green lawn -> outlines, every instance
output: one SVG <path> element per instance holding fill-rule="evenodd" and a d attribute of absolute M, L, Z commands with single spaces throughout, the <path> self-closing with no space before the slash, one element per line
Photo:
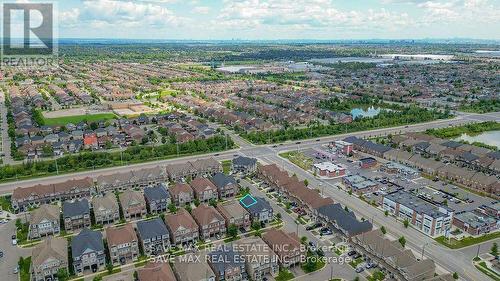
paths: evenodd
<path fill-rule="evenodd" d="M 500 238 L 500 232 L 494 232 L 496 233 L 491 233 L 477 237 L 467 237 L 460 240 L 455 240 L 457 239 L 452 238 L 449 240 L 443 236 L 442 236 L 435 238 L 436 241 L 441 244 L 449 248 L 453 249 L 457 249 L 484 242 L 490 240 Z"/>
<path fill-rule="evenodd" d="M 20 258 L 20 259 L 18 263 L 19 267 L 19 271 L 20 281 L 30 281 L 30 271 L 31 257 L 26 257 L 28 258 Z"/>
<path fill-rule="evenodd" d="M 308 252 L 306 259 L 306 262 L 301 265 L 302 270 L 306 273 L 310 273 L 321 269 L 325 266 L 325 264 L 324 260 L 320 257 L 316 255 L 312 254 Z"/>
<path fill-rule="evenodd" d="M 475 265 L 475 266 L 477 269 L 491 278 L 496 281 L 500 281 L 500 276 L 495 272 L 489 268 L 487 266 L 485 262 L 483 261 L 476 264 Z"/>
<path fill-rule="evenodd" d="M 93 122 L 100 121 L 104 121 L 112 119 L 116 119 L 117 117 L 115 114 L 111 113 L 98 113 L 100 114 L 84 115 L 67 116 L 55 118 L 44 118 L 45 122 L 45 125 L 65 125 L 69 123 L 77 124 L 78 123 L 82 121 Z"/>
<path fill-rule="evenodd" d="M 225 161 L 221 161 L 222 166 L 223 170 L 223 172 L 224 174 L 229 175 L 229 174 L 231 170 L 232 161 L 230 160 L 223 160 Z"/>
<path fill-rule="evenodd" d="M 370 281 L 379 281 L 384 280 L 385 276 L 385 274 L 379 271 L 375 271 L 372 275 L 367 278 Z"/>
<path fill-rule="evenodd" d="M 11 200 L 11 196 L 4 196 L 0 197 L 0 203 L 1 209 L 7 211 L 11 212 L 13 211 L 12 209 Z"/>
<path fill-rule="evenodd" d="M 279 275 L 274 279 L 277 281 L 286 281 L 294 278 L 295 276 L 290 271 L 286 270 L 280 270 Z"/>
<path fill-rule="evenodd" d="M 359 257 L 361 258 L 358 258 L 350 262 L 349 261 L 349 265 L 350 265 L 354 268 L 356 268 L 359 264 L 363 262 L 363 258 Z"/>

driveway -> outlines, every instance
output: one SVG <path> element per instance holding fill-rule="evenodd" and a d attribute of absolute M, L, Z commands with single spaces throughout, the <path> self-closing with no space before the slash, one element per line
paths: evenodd
<path fill-rule="evenodd" d="M 31 255 L 31 249 L 29 248 L 25 249 L 12 245 L 11 237 L 15 232 L 15 221 L 13 220 L 5 224 L 0 225 L 0 233 L 3 235 L 0 235 L 0 250 L 3 251 L 4 256 L 0 260 L 0 276 L 2 281 L 18 281 L 18 275 L 13 273 L 13 269 L 16 267 L 20 257 L 27 257 Z"/>
<path fill-rule="evenodd" d="M 260 190 L 253 184 L 244 179 L 242 179 L 240 183 L 242 187 L 249 187 L 252 195 L 265 198 L 269 201 L 276 214 L 280 212 L 284 225 L 282 230 L 286 232 L 298 232 L 299 237 L 307 236 L 308 241 L 312 241 L 317 245 L 326 247 L 331 246 L 331 242 L 320 240 L 309 231 L 307 231 L 303 225 L 295 223 L 295 219 L 274 201 L 268 198 L 264 192 Z M 332 272 L 334 278 L 342 278 L 346 280 L 353 280 L 357 275 L 351 267 L 347 264 L 340 264 L 337 262 L 330 262 L 321 270 L 308 274 L 303 274 L 299 276 L 294 272 L 302 272 L 300 269 L 292 270 L 296 277 L 294 280 L 304 280 L 302 281 L 316 280 L 321 281 L 330 279 Z M 325 250 L 325 257 L 330 258 L 335 257 L 332 252 Z"/>

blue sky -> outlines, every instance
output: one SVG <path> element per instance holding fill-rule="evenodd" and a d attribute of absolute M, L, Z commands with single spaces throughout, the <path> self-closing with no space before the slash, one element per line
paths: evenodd
<path fill-rule="evenodd" d="M 142 39 L 361 39 L 382 38 L 386 39 L 423 38 L 456 38 L 500 39 L 500 0 L 299 0 L 134 0 L 62 0 L 58 2 L 59 18 L 59 36 L 65 38 L 119 38 Z"/>

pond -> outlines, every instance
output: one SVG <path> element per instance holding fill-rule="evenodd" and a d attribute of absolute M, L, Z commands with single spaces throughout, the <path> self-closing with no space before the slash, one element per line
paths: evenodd
<path fill-rule="evenodd" d="M 471 143 L 476 142 L 480 142 L 488 145 L 495 146 L 500 149 L 500 131 L 487 131 L 489 132 L 484 132 L 480 134 L 471 136 L 471 135 L 466 134 L 462 134 L 459 138 L 454 139 L 458 141 L 463 140 Z"/>
<path fill-rule="evenodd" d="M 381 108 L 376 108 L 372 106 L 372 107 L 367 108 L 366 110 L 361 108 L 356 108 L 352 109 L 350 113 L 351 113 L 353 119 L 357 118 L 358 117 L 373 117 L 379 114 L 381 110 Z"/>

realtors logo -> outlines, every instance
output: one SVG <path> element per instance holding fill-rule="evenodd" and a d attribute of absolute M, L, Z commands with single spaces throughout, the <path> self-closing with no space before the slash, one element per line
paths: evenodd
<path fill-rule="evenodd" d="M 54 11 L 54 7 L 53 3 L 3 3 L 2 8 L 2 40 L 1 65 L 29 67 L 40 67 L 52 65 L 57 61 L 57 44 L 54 36 L 55 32 Z"/>

